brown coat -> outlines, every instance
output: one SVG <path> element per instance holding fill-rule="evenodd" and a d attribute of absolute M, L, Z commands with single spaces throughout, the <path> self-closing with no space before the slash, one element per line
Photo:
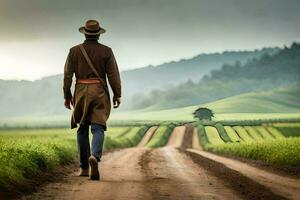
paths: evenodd
<path fill-rule="evenodd" d="M 111 106 L 106 79 L 106 76 L 113 92 L 115 98 L 121 97 L 121 85 L 120 76 L 117 64 L 111 48 L 101 44 L 96 40 L 89 39 L 84 41 L 83 45 L 101 78 L 103 78 L 105 85 L 99 83 L 95 84 L 76 84 L 75 87 L 74 96 L 72 97 L 71 91 L 72 79 L 74 72 L 76 79 L 97 78 L 97 77 L 89 66 L 80 49 L 79 45 L 72 47 L 69 52 L 64 69 L 64 83 L 63 90 L 65 99 L 69 99 L 73 98 L 74 106 L 71 122 L 71 128 L 77 128 L 77 123 L 81 124 L 94 122 L 105 126 L 106 131 L 106 122 L 110 114 Z"/>

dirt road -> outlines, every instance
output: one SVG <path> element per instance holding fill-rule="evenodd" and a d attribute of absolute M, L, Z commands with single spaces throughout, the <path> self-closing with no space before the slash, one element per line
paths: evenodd
<path fill-rule="evenodd" d="M 289 195 L 289 191 L 278 191 L 268 187 L 273 183 L 264 184 L 264 182 L 256 181 L 246 176 L 235 169 L 220 162 L 197 153 L 202 151 L 198 143 L 194 141 L 197 135 L 195 130 L 189 127 L 182 126 L 175 129 L 170 138 L 167 147 L 152 149 L 144 147 L 140 143 L 139 147 L 131 148 L 110 152 L 104 155 L 100 165 L 101 181 L 92 181 L 85 177 L 77 177 L 78 172 L 70 174 L 62 181 L 48 184 L 32 195 L 22 197 L 21 199 L 58 199 L 62 200 L 67 199 L 77 200 L 96 199 L 102 199 L 106 200 L 115 199 L 176 199 L 245 199 L 285 199 L 286 196 L 293 200 L 295 196 Z M 191 145 L 187 145 L 184 141 L 187 135 L 193 139 L 188 140 Z M 186 146 L 197 148 L 197 152 L 193 148 L 187 151 L 182 148 Z M 151 136 L 156 129 L 154 127 L 146 137 L 151 138 Z M 296 180 L 296 184 L 300 183 Z"/>

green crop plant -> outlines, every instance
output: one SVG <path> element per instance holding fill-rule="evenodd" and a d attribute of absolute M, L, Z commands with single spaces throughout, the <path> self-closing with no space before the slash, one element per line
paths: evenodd
<path fill-rule="evenodd" d="M 137 145 L 138 143 L 143 137 L 146 132 L 149 128 L 149 126 L 144 126 L 140 127 L 133 127 L 129 129 L 125 129 L 125 134 L 122 134 L 117 137 L 110 137 L 108 134 L 105 138 L 104 145 L 104 149 L 109 150 L 109 149 L 118 148 L 132 147 Z"/>
<path fill-rule="evenodd" d="M 109 127 L 107 132 L 106 135 L 106 136 L 114 138 L 120 137 L 126 134 L 130 131 L 132 127 L 123 126 L 121 127 Z"/>
<path fill-rule="evenodd" d="M 273 165 L 277 166 L 296 167 L 300 167 L 300 138 L 294 138 L 285 138 L 273 140 L 268 140 L 257 142 L 233 143 L 229 143 L 218 145 L 210 145 L 207 149 L 213 152 L 228 155 L 232 155 L 251 159 L 256 160 L 260 160 Z"/>
<path fill-rule="evenodd" d="M 217 144 L 223 144 L 224 142 L 221 138 L 216 128 L 212 126 L 205 126 L 205 129 L 206 135 L 208 139 L 209 143 L 214 144 L 214 145 Z"/>
<path fill-rule="evenodd" d="M 175 124 L 171 123 L 172 124 L 166 124 L 160 125 L 149 142 L 148 142 L 147 146 L 150 147 L 159 147 L 163 146 L 167 143 L 170 136 L 172 132 L 175 127 Z"/>
<path fill-rule="evenodd" d="M 225 129 L 227 134 L 232 142 L 243 142 L 243 140 L 238 136 L 236 132 L 232 127 L 228 126 L 224 126 L 224 130 Z"/>
<path fill-rule="evenodd" d="M 267 131 L 277 139 L 280 138 L 284 138 L 285 136 L 277 129 L 273 127 L 266 127 Z"/>
<path fill-rule="evenodd" d="M 18 186 L 26 187 L 28 182 L 34 177 L 37 171 L 51 171 L 56 167 L 67 163 L 73 160 L 76 156 L 77 149 L 74 135 L 68 134 L 66 129 L 53 129 L 49 130 L 46 130 L 43 135 L 43 130 L 34 130 L 32 131 L 28 130 L 22 133 L 22 130 L 12 131 L 14 130 L 6 131 L 1 131 L 0 136 L 0 189 L 4 191 L 13 191 L 17 185 Z"/>
<path fill-rule="evenodd" d="M 215 127 L 217 130 L 219 134 L 223 141 L 227 143 L 228 142 L 232 142 L 225 129 L 221 123 L 217 123 L 216 122 Z"/>
<path fill-rule="evenodd" d="M 299 137 L 300 135 L 300 123 L 277 123 L 273 125 L 275 129 L 276 128 L 279 131 L 286 137 Z"/>
<path fill-rule="evenodd" d="M 206 149 L 207 145 L 209 145 L 209 143 L 206 133 L 204 126 L 200 124 L 199 126 L 198 124 L 197 128 L 196 126 L 198 134 L 200 143 L 203 148 Z"/>
<path fill-rule="evenodd" d="M 255 141 L 263 141 L 264 139 L 262 136 L 254 127 L 250 126 L 244 126 L 244 127 L 248 133 L 252 138 L 254 138 Z"/>
<path fill-rule="evenodd" d="M 254 138 L 251 137 L 248 133 L 244 127 L 240 126 L 235 126 L 232 128 L 236 131 L 240 138 L 242 138 L 243 141 L 248 142 L 255 141 Z"/>
<path fill-rule="evenodd" d="M 274 137 L 267 131 L 265 127 L 261 126 L 255 126 L 255 128 L 262 136 L 265 140 L 274 139 Z"/>

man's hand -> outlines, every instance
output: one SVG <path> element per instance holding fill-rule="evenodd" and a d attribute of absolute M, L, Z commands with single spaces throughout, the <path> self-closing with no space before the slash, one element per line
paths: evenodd
<path fill-rule="evenodd" d="M 64 105 L 66 108 L 71 110 L 71 104 L 73 107 L 73 102 L 72 98 L 68 99 L 65 99 L 64 104 Z"/>
<path fill-rule="evenodd" d="M 118 108 L 121 103 L 121 97 L 115 98 L 114 96 L 113 101 L 113 106 L 114 108 Z"/>

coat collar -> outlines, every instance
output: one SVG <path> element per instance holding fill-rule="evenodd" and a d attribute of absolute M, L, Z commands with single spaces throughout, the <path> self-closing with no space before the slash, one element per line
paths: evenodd
<path fill-rule="evenodd" d="M 98 44 L 98 40 L 94 39 L 86 39 L 85 38 L 84 43 L 94 43 Z"/>

